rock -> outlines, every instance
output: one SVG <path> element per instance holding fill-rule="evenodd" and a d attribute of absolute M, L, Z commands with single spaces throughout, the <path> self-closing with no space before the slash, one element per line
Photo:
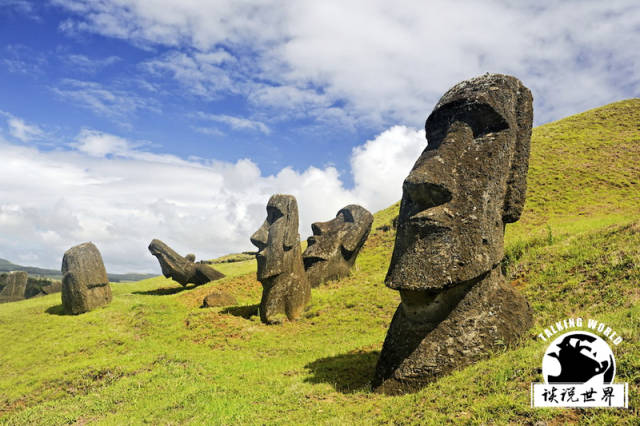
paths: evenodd
<path fill-rule="evenodd" d="M 394 250 L 385 282 L 388 287 L 400 292 L 401 302 L 391 322 L 376 369 L 372 385 L 376 392 L 395 394 L 416 390 L 445 374 L 486 357 L 497 347 L 513 345 L 532 324 L 532 311 L 523 296 L 505 282 L 499 264 L 504 255 L 503 242 L 505 224 L 518 220 L 525 200 L 528 159 L 533 112 L 531 92 L 516 78 L 497 74 L 489 74 L 457 84 L 442 97 L 427 120 L 425 127 L 429 143 L 404 182 Z"/>
<path fill-rule="evenodd" d="M 23 271 L 12 271 L 7 274 L 5 280 L 5 286 L 0 293 L 0 303 L 6 303 L 25 299 L 25 295 L 28 278 L 28 274 Z"/>
<path fill-rule="evenodd" d="M 347 276 L 369 234 L 373 220 L 372 214 L 364 208 L 358 205 L 349 205 L 339 210 L 334 220 L 326 222 L 317 222 L 312 224 L 313 235 L 307 239 L 308 245 L 302 256 L 306 273 L 312 287 L 316 287 L 326 281 Z"/>
<path fill-rule="evenodd" d="M 148 248 L 152 255 L 158 259 L 164 276 L 170 278 L 184 286 L 190 283 L 197 285 L 201 285 L 224 277 L 225 275 L 204 263 L 194 263 L 195 259 L 195 255 L 189 253 L 186 258 L 180 255 L 163 242 L 157 239 L 153 239 Z"/>
<path fill-rule="evenodd" d="M 202 307 L 217 307 L 237 305 L 237 301 L 235 297 L 229 293 L 220 291 L 215 291 L 208 295 L 204 298 Z"/>
<path fill-rule="evenodd" d="M 64 253 L 61 270 L 63 276 L 61 297 L 64 310 L 67 314 L 80 314 L 110 303 L 112 299 L 112 294 L 107 275 L 100 252 L 93 243 L 89 242 L 72 247 Z"/>
<path fill-rule="evenodd" d="M 311 288 L 305 273 L 301 254 L 300 241 L 298 230 L 298 211 L 296 199 L 290 195 L 275 194 L 269 200 L 267 206 L 267 217 L 264 223 L 252 236 L 250 240 L 259 250 L 256 255 L 257 265 L 257 279 L 263 284 L 263 291 L 260 306 L 260 317 L 263 322 L 269 324 L 280 322 L 280 316 L 284 314 L 290 320 L 298 319 L 311 298 Z"/>
<path fill-rule="evenodd" d="M 196 259 L 196 258 L 195 254 L 190 253 L 190 254 L 185 255 L 185 258 L 187 261 L 195 263 Z"/>

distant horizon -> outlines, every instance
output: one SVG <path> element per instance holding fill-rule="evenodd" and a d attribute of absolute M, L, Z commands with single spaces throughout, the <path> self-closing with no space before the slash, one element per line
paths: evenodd
<path fill-rule="evenodd" d="M 0 257 L 22 264 L 54 266 L 68 247 L 93 240 L 112 271 L 160 271 L 156 261 L 146 250 L 151 239 L 160 238 L 181 254 L 194 252 L 199 260 L 253 249 L 248 239 L 265 218 L 265 204 L 272 193 L 294 194 L 299 203 L 301 240 L 311 234 L 311 222 L 329 220 L 346 204 L 359 203 L 373 213 L 400 199 L 402 181 L 425 146 L 424 121 L 440 97 L 455 83 L 489 72 L 514 75 L 533 91 L 535 126 L 614 102 L 640 96 L 640 52 L 631 46 L 640 45 L 640 6 L 632 1 L 609 3 L 586 1 L 575 4 L 551 2 L 510 5 L 498 0 L 477 2 L 408 2 L 400 7 L 381 1 L 355 2 L 246 2 L 145 0 L 91 2 L 79 0 L 0 0 L 0 157 Z"/>

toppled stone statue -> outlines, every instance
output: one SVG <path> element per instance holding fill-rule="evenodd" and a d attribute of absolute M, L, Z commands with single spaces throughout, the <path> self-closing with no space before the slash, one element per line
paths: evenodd
<path fill-rule="evenodd" d="M 312 287 L 316 287 L 326 281 L 347 276 L 369 234 L 373 220 L 372 214 L 364 208 L 358 205 L 349 205 L 338 211 L 335 219 L 325 222 L 317 222 L 312 224 L 313 235 L 307 239 L 308 245 L 302 256 L 306 273 Z"/>
<path fill-rule="evenodd" d="M 392 320 L 375 372 L 373 387 L 377 392 L 396 394 L 416 390 L 444 374 L 488 356 L 491 350 L 504 345 L 512 345 L 532 324 L 532 311 L 524 297 L 505 281 L 500 269 L 505 224 L 518 221 L 524 204 L 533 111 L 531 93 L 517 78 L 496 74 L 488 74 L 455 85 L 440 100 L 425 124 L 428 145 L 404 182 L 394 251 L 385 282 L 388 287 L 400 292 L 401 302 Z"/>
<path fill-rule="evenodd" d="M 7 274 L 5 280 L 5 286 L 0 293 L 0 303 L 5 303 L 17 301 L 25 299 L 25 294 L 28 278 L 27 272 L 21 271 L 12 271 Z"/>
<path fill-rule="evenodd" d="M 167 278 L 171 278 L 185 287 L 189 282 L 198 286 L 224 277 L 225 275 L 205 264 L 199 263 L 194 263 L 195 259 L 195 255 L 189 253 L 185 258 L 180 255 L 163 242 L 157 239 L 153 239 L 148 248 L 152 255 L 158 259 L 163 275 Z"/>
<path fill-rule="evenodd" d="M 73 247 L 66 251 L 63 257 L 61 271 L 63 276 L 61 297 L 64 310 L 67 314 L 80 314 L 110 303 L 112 299 L 112 292 L 108 281 L 107 274 L 100 252 L 93 243 L 88 242 Z"/>
<path fill-rule="evenodd" d="M 300 240 L 298 232 L 298 211 L 296 199 L 292 195 L 274 194 L 269 200 L 267 206 L 267 218 L 261 227 L 251 236 L 250 240 L 259 250 L 256 255 L 257 265 L 257 279 L 263 284 L 263 291 L 260 306 L 260 315 L 262 322 L 269 324 L 279 322 L 282 314 L 286 315 L 289 320 L 297 319 L 311 299 L 311 288 L 304 270 L 301 254 Z"/>

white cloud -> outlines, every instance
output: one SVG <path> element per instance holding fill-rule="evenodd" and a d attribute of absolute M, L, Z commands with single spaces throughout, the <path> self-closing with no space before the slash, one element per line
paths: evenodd
<path fill-rule="evenodd" d="M 57 95 L 64 99 L 81 107 L 89 109 L 97 115 L 103 116 L 121 122 L 142 109 L 158 111 L 156 103 L 151 100 L 140 97 L 133 93 L 117 89 L 110 89 L 99 83 L 95 82 L 70 79 L 64 79 L 58 87 L 53 87 L 52 91 Z"/>
<path fill-rule="evenodd" d="M 5 116 L 7 120 L 7 124 L 10 135 L 23 142 L 28 142 L 39 139 L 45 136 L 45 132 L 38 126 L 34 124 L 27 124 L 24 120 L 4 111 L 0 110 L 0 116 Z"/>
<path fill-rule="evenodd" d="M 233 57 L 222 50 L 205 53 L 188 54 L 174 51 L 154 60 L 144 63 L 143 67 L 152 74 L 159 75 L 168 74 L 193 94 L 206 98 L 215 98 L 227 93 L 238 92 L 231 77 L 223 66 L 224 62 L 233 62 Z"/>
<path fill-rule="evenodd" d="M 259 121 L 242 117 L 237 117 L 224 114 L 208 114 L 201 112 L 196 115 L 200 118 L 205 120 L 223 123 L 227 125 L 232 129 L 237 130 L 252 130 L 259 131 L 265 134 L 269 134 L 271 131 L 267 125 Z"/>
<path fill-rule="evenodd" d="M 331 219 L 339 208 L 351 203 L 359 203 L 374 212 L 398 200 L 401 195 L 401 183 L 425 145 L 424 132 L 396 126 L 354 150 L 351 161 L 356 187 L 346 190 L 337 169 L 330 167 L 321 168 L 311 167 L 301 172 L 286 167 L 275 175 L 263 176 L 255 163 L 247 159 L 229 163 L 212 160 L 186 160 L 170 155 L 155 154 L 144 150 L 145 143 L 133 142 L 114 135 L 86 129 L 81 131 L 68 150 L 43 150 L 14 145 L 0 139 L 0 155 L 4 165 L 0 170 L 0 257 L 48 267 L 58 267 L 64 251 L 73 245 L 86 241 L 94 241 L 101 251 L 108 269 L 113 272 L 142 271 L 159 271 L 157 263 L 146 248 L 151 239 L 159 237 L 181 253 L 194 252 L 201 258 L 209 258 L 232 252 L 253 249 L 248 238 L 264 220 L 266 201 L 273 193 L 288 193 L 296 196 L 299 204 L 301 239 L 310 235 L 311 222 Z"/>
<path fill-rule="evenodd" d="M 101 59 L 94 59 L 81 54 L 69 54 L 64 59 L 77 71 L 81 71 L 87 73 L 94 73 L 101 69 L 109 66 L 121 61 L 121 58 L 112 55 Z"/>
<path fill-rule="evenodd" d="M 89 3 L 72 0 L 55 0 L 59 4 L 78 14 L 71 24 L 78 30 L 95 32 L 139 43 L 168 45 L 175 49 L 172 54 L 150 63 L 150 68 L 163 69 L 199 96 L 212 96 L 224 92 L 241 93 L 257 105 L 286 107 L 288 102 L 312 103 L 313 107 L 303 112 L 313 117 L 323 116 L 319 110 L 340 104 L 343 114 L 334 114 L 335 118 L 355 117 L 354 121 L 387 125 L 399 122 L 419 126 L 440 96 L 456 82 L 486 72 L 502 72 L 516 75 L 534 91 L 537 122 L 547 121 L 623 98 L 637 96 L 640 91 L 640 50 L 631 48 L 640 44 L 640 5 L 635 1 L 602 2 L 598 0 L 571 2 L 541 1 L 533 5 L 496 0 L 451 2 L 444 0 L 428 2 L 404 1 L 399 4 L 381 0 L 302 2 L 291 1 L 263 2 L 149 0 L 107 0 Z M 202 60 L 203 55 L 213 54 L 213 64 Z M 222 60 L 234 62 L 233 67 L 221 66 Z"/>

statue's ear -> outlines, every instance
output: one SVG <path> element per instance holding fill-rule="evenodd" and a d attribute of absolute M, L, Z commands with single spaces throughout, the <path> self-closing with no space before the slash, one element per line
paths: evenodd
<path fill-rule="evenodd" d="M 286 219 L 285 229 L 284 242 L 285 249 L 291 249 L 294 245 L 299 243 L 299 239 L 298 228 L 299 224 L 298 215 L 298 209 L 296 199 L 292 196 L 288 196 L 285 211 L 283 213 Z"/>
<path fill-rule="evenodd" d="M 352 224 L 343 239 L 342 244 L 345 251 L 352 253 L 358 249 L 358 247 L 363 240 L 367 238 L 369 231 L 362 228 L 353 224 Z M 365 234 L 362 232 L 365 231 Z"/>
<path fill-rule="evenodd" d="M 361 245 L 365 242 L 369 234 L 371 226 L 373 221 L 373 217 L 369 211 L 358 205 L 350 205 L 340 211 L 345 217 L 345 222 L 350 222 L 350 224 L 347 232 L 343 239 L 342 244 L 343 249 L 349 253 L 352 253 L 359 249 Z"/>
<path fill-rule="evenodd" d="M 530 90 L 520 83 L 519 88 L 516 109 L 516 140 L 507 182 L 506 194 L 503 209 L 503 223 L 511 223 L 517 221 L 521 215 L 525 201 L 526 194 L 528 165 L 532 125 L 533 118 L 532 95 Z"/>

